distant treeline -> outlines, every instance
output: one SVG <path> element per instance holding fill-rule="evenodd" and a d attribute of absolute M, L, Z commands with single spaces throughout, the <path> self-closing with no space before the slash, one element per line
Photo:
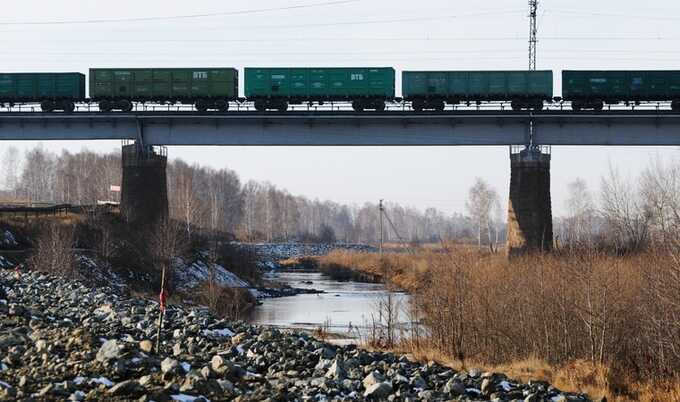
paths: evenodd
<path fill-rule="evenodd" d="M 243 183 L 236 172 L 229 169 L 216 169 L 188 164 L 181 160 L 172 160 L 167 165 L 170 215 L 182 223 L 188 232 L 208 228 L 236 234 L 240 239 L 256 241 L 308 241 L 370 243 L 379 241 L 379 212 L 377 203 L 367 203 L 363 205 L 347 205 L 328 201 L 312 200 L 303 196 L 297 196 L 266 182 L 251 181 Z M 119 186 L 121 182 L 121 157 L 119 151 L 103 154 L 85 150 L 75 153 L 64 152 L 57 154 L 38 146 L 22 155 L 10 146 L 1 156 L 2 170 L 0 181 L 8 197 L 19 201 L 93 205 L 100 201 L 119 201 L 120 193 L 111 191 L 111 186 Z M 475 220 L 460 214 L 448 215 L 434 208 L 423 211 L 393 203 L 387 203 L 386 212 L 399 234 L 385 223 L 385 241 L 430 242 L 444 240 L 477 239 L 478 232 Z"/>

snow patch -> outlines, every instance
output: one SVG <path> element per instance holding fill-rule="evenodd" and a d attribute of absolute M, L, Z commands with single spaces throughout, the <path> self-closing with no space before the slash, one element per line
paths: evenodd
<path fill-rule="evenodd" d="M 203 330 L 203 335 L 209 337 L 230 337 L 234 336 L 234 332 L 228 329 L 224 328 L 224 329 L 207 330 Z"/>
<path fill-rule="evenodd" d="M 184 362 L 180 363 L 180 365 L 185 372 L 185 373 L 189 373 L 191 369 L 191 365 L 190 364 L 186 362 Z"/>
<path fill-rule="evenodd" d="M 174 401 L 183 402 L 193 402 L 198 399 L 202 398 L 210 402 L 210 400 L 204 397 L 197 397 L 185 394 L 177 394 L 175 395 L 171 395 L 171 397 Z"/>
<path fill-rule="evenodd" d="M 105 377 L 100 377 L 98 378 L 92 378 L 90 382 L 92 383 L 101 384 L 105 385 L 107 387 L 111 387 L 115 384 L 114 383 Z"/>
<path fill-rule="evenodd" d="M 178 282 L 182 284 L 181 288 L 192 288 L 197 286 L 201 283 L 210 280 L 211 272 L 210 266 L 204 261 L 198 260 L 190 264 L 184 264 L 182 260 L 177 271 Z M 219 264 L 213 265 L 213 271 L 215 282 L 221 286 L 237 288 L 250 288 L 250 284 L 242 279 Z"/>
<path fill-rule="evenodd" d="M 512 389 L 512 385 L 509 382 L 505 381 L 501 381 L 499 385 L 503 388 L 504 391 L 509 391 Z"/>

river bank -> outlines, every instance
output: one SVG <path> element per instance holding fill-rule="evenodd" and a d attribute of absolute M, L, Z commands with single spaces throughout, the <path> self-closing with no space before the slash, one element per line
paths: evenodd
<path fill-rule="evenodd" d="M 373 400 L 409 401 L 479 400 L 590 401 L 585 395 L 563 393 L 543 382 L 519 383 L 499 373 L 485 373 L 475 370 L 457 372 L 435 363 L 415 363 L 398 354 L 366 351 L 353 346 L 338 346 L 319 341 L 304 333 L 274 330 L 215 318 L 204 309 L 172 306 L 166 311 L 159 351 L 155 350 L 158 303 L 148 300 L 121 296 L 106 288 L 91 289 L 78 282 L 30 272 L 17 278 L 12 271 L 0 269 L 0 352 L 5 357 L 0 365 L 0 399 L 13 400 L 203 401 L 322 400 L 352 401 Z"/>

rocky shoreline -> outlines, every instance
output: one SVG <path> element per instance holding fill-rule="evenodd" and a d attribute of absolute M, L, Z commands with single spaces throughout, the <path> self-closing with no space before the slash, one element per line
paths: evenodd
<path fill-rule="evenodd" d="M 434 363 L 420 364 L 390 353 L 368 352 L 353 346 L 336 346 L 319 341 L 304 333 L 259 327 L 216 319 L 203 309 L 170 306 L 167 310 L 159 353 L 155 353 L 158 307 L 154 301 L 122 297 L 109 288 L 90 289 L 78 282 L 34 273 L 25 273 L 17 278 L 14 272 L 0 269 L 0 400 L 43 401 L 228 401 L 350 401 L 373 400 L 404 401 L 503 401 L 548 402 L 589 401 L 585 395 L 563 393 L 543 382 L 518 383 L 498 373 L 456 372 Z"/>

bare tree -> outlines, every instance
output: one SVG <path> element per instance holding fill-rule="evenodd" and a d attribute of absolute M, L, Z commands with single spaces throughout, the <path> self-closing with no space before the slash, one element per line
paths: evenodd
<path fill-rule="evenodd" d="M 568 215 L 564 221 L 565 241 L 570 245 L 583 245 L 589 243 L 592 239 L 595 209 L 592 198 L 585 181 L 580 178 L 578 178 L 568 184 L 568 196 L 566 204 Z"/>
<path fill-rule="evenodd" d="M 478 244 L 479 248 L 482 248 L 483 236 L 487 237 L 488 244 L 493 250 L 492 234 L 494 225 L 493 226 L 492 210 L 500 208 L 500 203 L 498 193 L 483 180 L 477 177 L 474 184 L 469 191 L 468 199 L 466 203 L 466 208 L 472 217 L 476 227 Z"/>
<path fill-rule="evenodd" d="M 601 192 L 602 215 L 608 226 L 615 236 L 615 241 L 620 248 L 635 250 L 641 249 L 646 243 L 648 239 L 649 227 L 653 216 L 650 210 L 643 203 L 638 190 L 633 184 L 622 179 L 619 173 L 611 166 L 608 176 L 602 179 Z"/>
<path fill-rule="evenodd" d="M 2 164 L 3 178 L 2 183 L 7 191 L 11 191 L 16 199 L 17 195 L 19 181 L 19 167 L 20 157 L 18 149 L 13 146 L 7 147 L 2 156 Z"/>

